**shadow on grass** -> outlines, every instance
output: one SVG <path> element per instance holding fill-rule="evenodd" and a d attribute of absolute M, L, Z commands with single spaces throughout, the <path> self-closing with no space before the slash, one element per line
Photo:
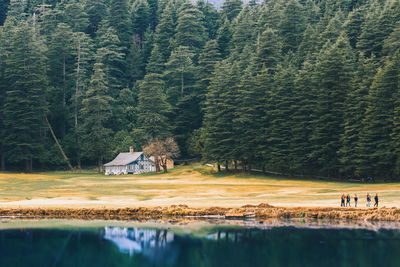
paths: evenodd
<path fill-rule="evenodd" d="M 259 174 L 246 173 L 238 171 L 236 172 L 232 170 L 233 171 L 227 171 L 223 170 L 220 172 L 214 169 L 210 169 L 210 167 L 207 167 L 199 165 L 192 166 L 193 170 L 203 175 L 207 176 L 211 176 L 217 178 L 235 177 L 238 178 L 265 178 L 272 179 L 272 177 L 269 177 L 262 174 L 257 175 Z"/>

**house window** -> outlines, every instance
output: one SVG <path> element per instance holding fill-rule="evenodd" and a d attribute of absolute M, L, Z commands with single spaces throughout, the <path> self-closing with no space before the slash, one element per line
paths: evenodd
<path fill-rule="evenodd" d="M 140 169 L 144 170 L 142 169 L 144 169 L 144 166 L 142 165 L 140 165 Z"/>

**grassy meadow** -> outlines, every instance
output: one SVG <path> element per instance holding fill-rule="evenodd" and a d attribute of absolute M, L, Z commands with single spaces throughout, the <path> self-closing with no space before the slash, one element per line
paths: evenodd
<path fill-rule="evenodd" d="M 195 207 L 208 207 L 212 206 L 231 207 L 236 207 L 248 204 L 268 203 L 275 206 L 334 207 L 339 206 L 339 198 L 342 193 L 358 194 L 360 198 L 359 205 L 365 208 L 365 195 L 379 193 L 381 200 L 381 206 L 392 207 L 400 207 L 400 183 L 372 184 L 333 182 L 282 178 L 269 176 L 246 174 L 216 173 L 214 169 L 205 166 L 196 165 L 177 167 L 166 174 L 156 173 L 137 175 L 109 176 L 88 172 L 51 172 L 30 174 L 8 173 L 0 173 L 0 207 L 128 207 L 141 206 L 148 207 L 184 204 Z"/>

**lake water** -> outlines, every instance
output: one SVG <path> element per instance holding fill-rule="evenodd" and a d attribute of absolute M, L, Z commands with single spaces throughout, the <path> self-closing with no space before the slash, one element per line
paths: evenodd
<path fill-rule="evenodd" d="M 229 226 L 207 224 L 180 226 L 174 226 L 161 224 L 148 226 L 126 223 L 122 224 L 106 222 L 71 226 L 66 222 L 46 224 L 24 222 L 9 225 L 0 229 L 0 266 L 16 267 L 21 266 L 105 266 L 109 267 L 114 266 L 180 266 L 184 267 L 197 266 L 305 266 L 309 267 L 332 266 L 336 267 L 345 266 L 359 267 L 376 266 L 385 267 L 400 266 L 400 230 L 395 229 L 323 228 L 295 227 L 291 226 L 277 227 Z"/>

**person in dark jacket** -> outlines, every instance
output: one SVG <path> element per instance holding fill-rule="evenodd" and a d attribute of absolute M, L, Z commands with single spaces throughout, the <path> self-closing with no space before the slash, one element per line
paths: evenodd
<path fill-rule="evenodd" d="M 374 207 L 378 207 L 379 202 L 379 198 L 377 192 L 374 198 L 375 204 L 374 202 Z"/>
<path fill-rule="evenodd" d="M 367 200 L 367 205 L 366 203 L 367 207 L 369 207 L 371 206 L 371 197 L 369 193 L 368 193 L 366 198 Z"/>
<path fill-rule="evenodd" d="M 341 199 L 341 207 L 345 207 L 345 196 L 346 195 L 342 194 Z"/>
<path fill-rule="evenodd" d="M 351 202 L 351 198 L 349 194 L 347 194 L 346 201 L 346 207 L 349 206 L 350 208 L 351 205 L 350 200 Z"/>
<path fill-rule="evenodd" d="M 358 197 L 356 193 L 354 196 L 354 201 L 355 207 L 357 207 L 358 201 Z"/>

